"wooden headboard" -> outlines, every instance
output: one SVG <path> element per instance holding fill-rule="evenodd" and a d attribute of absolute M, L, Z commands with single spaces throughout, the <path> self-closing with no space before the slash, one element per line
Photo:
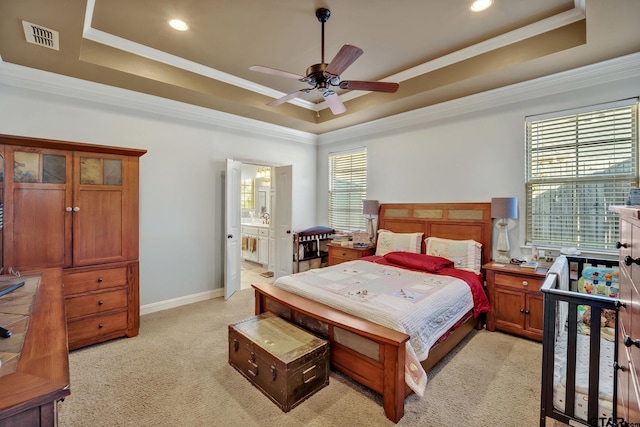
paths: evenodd
<path fill-rule="evenodd" d="M 425 253 L 424 237 L 437 237 L 456 240 L 463 240 L 472 239 L 482 244 L 482 264 L 490 262 L 492 246 L 492 230 L 491 203 L 486 203 L 419 203 L 381 204 L 378 221 L 378 229 L 386 229 L 397 233 L 423 232 L 422 252 Z"/>

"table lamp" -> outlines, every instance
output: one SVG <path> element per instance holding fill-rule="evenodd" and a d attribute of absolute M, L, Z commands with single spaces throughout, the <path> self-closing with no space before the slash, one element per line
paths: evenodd
<path fill-rule="evenodd" d="M 515 197 L 491 198 L 491 217 L 499 219 L 497 225 L 499 229 L 499 233 L 496 248 L 499 254 L 495 261 L 501 263 L 510 263 L 509 250 L 509 242 L 507 230 L 508 226 L 508 219 L 518 219 L 517 198 Z"/>
<path fill-rule="evenodd" d="M 377 217 L 379 210 L 379 200 L 363 200 L 363 214 L 368 215 L 367 220 L 367 226 L 366 230 L 369 235 L 370 244 L 373 244 L 375 241 L 375 231 L 373 223 L 373 216 L 376 215 Z"/>

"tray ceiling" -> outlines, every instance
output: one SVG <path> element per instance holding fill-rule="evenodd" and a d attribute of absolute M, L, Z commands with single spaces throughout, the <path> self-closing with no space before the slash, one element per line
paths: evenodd
<path fill-rule="evenodd" d="M 320 134 L 485 91 L 640 51 L 640 2 L 632 0 L 518 0 L 496 0 L 488 10 L 476 14 L 469 10 L 471 1 L 407 0 L 400 3 L 377 0 L 352 0 L 345 2 L 274 0 L 236 0 L 229 2 L 202 0 L 179 1 L 171 0 L 25 0 L 0 2 L 0 55 L 2 61 L 183 102 L 308 132 Z M 400 82 L 400 89 L 394 94 L 339 90 L 339 94 L 348 111 L 334 116 L 315 90 L 278 107 L 270 107 L 265 104 L 284 95 L 310 86 L 296 80 L 250 71 L 249 67 L 256 64 L 304 75 L 307 67 L 321 62 L 321 26 L 314 13 L 319 6 L 331 9 L 331 16 L 325 26 L 325 62 L 329 62 L 346 42 L 362 48 L 365 53 L 342 74 L 342 79 Z M 27 42 L 22 21 L 59 33 L 59 50 Z M 180 18 L 189 25 L 189 31 L 179 32 L 167 25 L 171 18 Z"/>

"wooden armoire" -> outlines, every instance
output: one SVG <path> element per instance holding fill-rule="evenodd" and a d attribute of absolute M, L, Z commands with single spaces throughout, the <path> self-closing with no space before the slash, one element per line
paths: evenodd
<path fill-rule="evenodd" d="M 73 349 L 122 336 L 137 336 L 139 328 L 139 209 L 138 204 L 139 182 L 139 159 L 147 150 L 132 149 L 13 136 L 0 135 L 0 152 L 4 158 L 2 204 L 4 216 L 2 226 L 2 266 L 6 275 L 11 269 L 22 274 L 52 267 L 62 267 L 69 347 Z"/>

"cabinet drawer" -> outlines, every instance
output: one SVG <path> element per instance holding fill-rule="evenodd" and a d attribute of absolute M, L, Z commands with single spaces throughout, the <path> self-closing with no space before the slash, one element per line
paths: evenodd
<path fill-rule="evenodd" d="M 500 273 L 496 271 L 495 276 L 495 285 L 506 286 L 518 289 L 535 291 L 539 290 L 542 284 L 544 279 L 527 276 L 520 276 Z"/>
<path fill-rule="evenodd" d="M 332 249 L 331 252 L 331 256 L 334 258 L 339 259 L 343 261 L 354 260 L 359 259 L 361 254 L 359 252 L 355 251 L 348 250 L 342 249 Z"/>
<path fill-rule="evenodd" d="M 110 311 L 127 307 L 127 293 L 126 289 L 120 289 L 114 291 L 91 294 L 69 298 L 65 300 L 67 319 L 72 319 L 83 316 Z"/>
<path fill-rule="evenodd" d="M 254 227 L 242 227 L 242 231 L 241 229 L 242 234 L 257 236 L 258 234 L 258 228 Z"/>
<path fill-rule="evenodd" d="M 70 347 L 74 347 L 71 343 L 95 339 L 96 342 L 100 341 L 100 337 L 113 333 L 126 330 L 127 326 L 127 311 L 118 312 L 118 313 L 93 316 L 79 320 L 69 321 L 67 325 L 68 333 L 68 338 Z"/>
<path fill-rule="evenodd" d="M 65 291 L 65 295 L 69 295 L 86 292 L 117 287 L 124 287 L 127 283 L 127 267 L 117 268 L 78 272 L 65 272 L 63 275 L 63 280 Z"/>

